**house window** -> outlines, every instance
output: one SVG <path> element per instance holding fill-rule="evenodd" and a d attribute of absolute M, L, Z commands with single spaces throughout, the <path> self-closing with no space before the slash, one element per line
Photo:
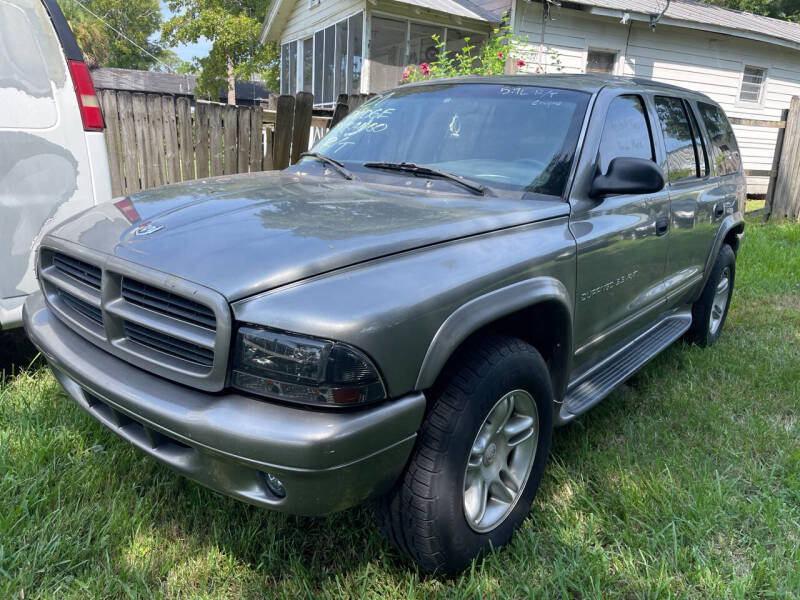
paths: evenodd
<path fill-rule="evenodd" d="M 766 69 L 752 66 L 745 66 L 743 73 L 741 87 L 739 97 L 739 101 L 758 103 L 761 101 L 763 87 L 766 77 Z"/>
<path fill-rule="evenodd" d="M 297 41 L 283 44 L 281 48 L 281 74 L 280 85 L 281 93 L 288 94 L 292 94 L 296 91 L 297 83 Z"/>
<path fill-rule="evenodd" d="M 617 56 L 617 52 L 589 49 L 587 55 L 586 72 L 591 73 L 596 73 L 613 74 Z"/>
<path fill-rule="evenodd" d="M 479 48 L 489 38 L 486 34 L 427 24 L 418 23 L 407 20 L 374 16 L 371 22 L 372 26 L 370 46 L 370 92 L 379 92 L 396 86 L 401 80 L 403 71 L 407 65 L 418 65 L 424 62 L 432 62 L 438 58 L 436 43 L 431 37 L 436 34 L 444 45 L 445 52 L 452 53 L 461 50 L 467 43 L 474 48 L 470 54 L 477 56 Z"/>
<path fill-rule="evenodd" d="M 347 90 L 348 93 L 360 93 L 361 87 L 362 56 L 363 40 L 363 16 L 361 12 L 348 19 L 348 79 L 350 84 Z"/>
<path fill-rule="evenodd" d="M 313 92 L 312 86 L 313 82 L 313 51 L 314 53 L 313 36 L 303 40 L 302 74 L 303 78 L 303 91 L 311 93 Z"/>
<path fill-rule="evenodd" d="M 375 16 L 372 20 L 372 29 L 370 47 L 370 53 L 371 91 L 383 90 L 396 86 L 401 79 L 404 66 L 406 65 L 406 44 L 408 29 L 408 21 L 398 20 Z"/>

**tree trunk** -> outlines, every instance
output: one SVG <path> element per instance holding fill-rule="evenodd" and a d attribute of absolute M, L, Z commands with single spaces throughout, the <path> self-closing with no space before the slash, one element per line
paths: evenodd
<path fill-rule="evenodd" d="M 228 57 L 228 99 L 227 103 L 230 105 L 236 105 L 235 84 L 235 80 L 233 63 L 231 57 Z"/>

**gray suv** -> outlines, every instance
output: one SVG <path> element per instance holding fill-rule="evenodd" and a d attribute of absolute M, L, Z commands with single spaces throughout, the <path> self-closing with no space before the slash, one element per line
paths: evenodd
<path fill-rule="evenodd" d="M 721 108 L 704 95 L 647 81 L 586 75 L 471 78 L 410 84 L 379 95 L 348 116 L 295 165 L 283 172 L 221 177 L 149 190 L 86 211 L 54 229 L 39 246 L 37 269 L 42 291 L 25 302 L 25 327 L 69 395 L 94 418 L 143 451 L 203 485 L 256 505 L 297 514 L 322 515 L 372 499 L 379 526 L 394 546 L 429 571 L 457 572 L 485 550 L 505 544 L 526 516 L 544 473 L 553 427 L 566 424 L 595 405 L 642 365 L 682 336 L 705 347 L 718 339 L 728 311 L 743 220 L 745 186 L 736 139 Z"/>

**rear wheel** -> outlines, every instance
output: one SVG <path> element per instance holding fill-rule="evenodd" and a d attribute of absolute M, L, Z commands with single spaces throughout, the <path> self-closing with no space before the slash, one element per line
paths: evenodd
<path fill-rule="evenodd" d="M 730 303 L 735 277 L 735 255 L 730 245 L 724 244 L 720 251 L 701 295 L 692 308 L 692 324 L 687 336 L 689 340 L 701 346 L 706 347 L 711 345 L 719 338 L 726 319 Z"/>
<path fill-rule="evenodd" d="M 452 369 L 440 392 L 433 398 L 405 472 L 390 494 L 376 502 L 376 516 L 382 530 L 393 545 L 428 571 L 455 572 L 466 568 L 472 559 L 492 547 L 499 547 L 508 542 L 527 514 L 542 477 L 550 447 L 553 413 L 553 395 L 547 367 L 537 350 L 518 339 L 493 335 L 473 343 L 463 352 L 461 362 Z"/>

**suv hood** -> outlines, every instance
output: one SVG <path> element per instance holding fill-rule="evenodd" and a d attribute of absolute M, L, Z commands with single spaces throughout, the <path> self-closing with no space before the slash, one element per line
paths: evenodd
<path fill-rule="evenodd" d="M 326 178 L 301 173 L 275 172 L 206 179 L 148 190 L 116 202 L 99 205 L 59 225 L 49 234 L 219 291 L 231 301 L 352 264 L 453 239 L 567 214 L 567 203 L 538 200 L 518 200 L 447 193 L 438 190 Z"/>

